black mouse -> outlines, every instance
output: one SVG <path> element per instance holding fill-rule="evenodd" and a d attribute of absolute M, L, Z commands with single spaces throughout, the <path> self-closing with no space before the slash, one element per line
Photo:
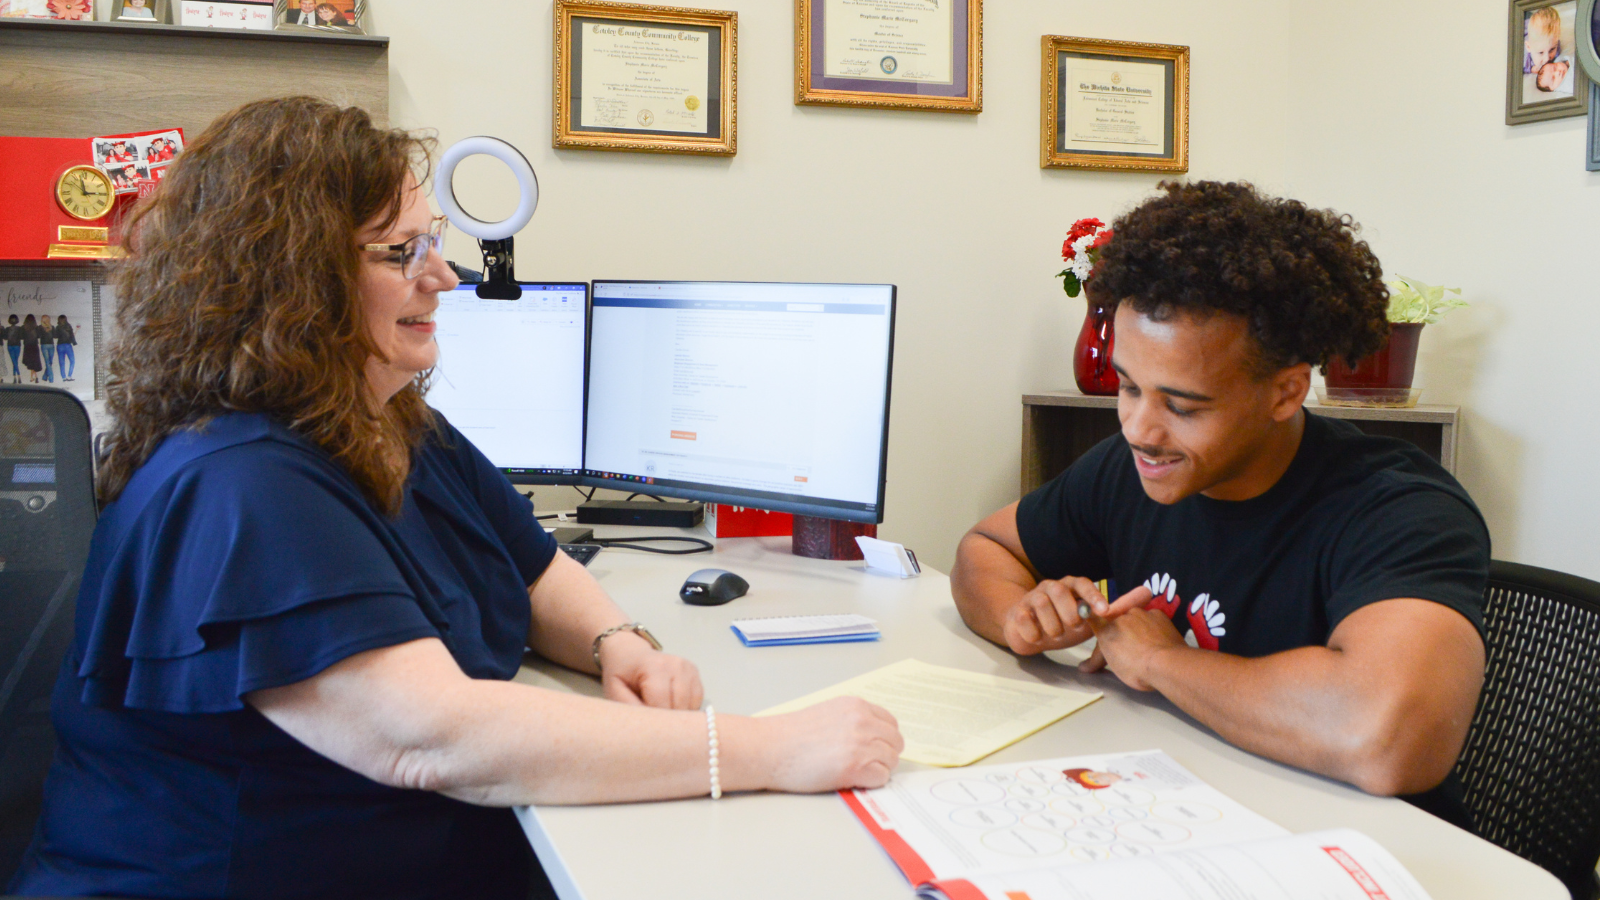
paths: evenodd
<path fill-rule="evenodd" d="M 691 605 L 708 606 L 721 605 L 746 594 L 749 588 L 748 583 L 741 577 L 728 571 L 719 569 L 702 569 L 691 574 L 680 589 L 679 594 L 683 601 Z"/>

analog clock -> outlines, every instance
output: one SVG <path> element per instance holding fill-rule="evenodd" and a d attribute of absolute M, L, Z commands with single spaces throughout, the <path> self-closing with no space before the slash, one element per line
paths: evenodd
<path fill-rule="evenodd" d="M 66 170 L 59 178 L 55 188 L 56 199 L 64 211 L 75 218 L 82 220 L 95 220 L 103 217 L 112 209 L 116 196 L 110 178 L 97 167 L 86 165 L 77 165 Z"/>

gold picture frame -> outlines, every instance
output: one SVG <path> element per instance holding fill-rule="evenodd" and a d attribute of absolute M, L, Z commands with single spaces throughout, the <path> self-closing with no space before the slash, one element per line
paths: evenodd
<path fill-rule="evenodd" d="M 1048 35 L 1042 37 L 1041 168 L 1078 168 L 1131 171 L 1188 172 L 1189 88 L 1189 48 L 1185 46 L 1104 40 Z M 1075 73 L 1077 83 L 1064 92 L 1062 83 L 1068 69 Z"/>
<path fill-rule="evenodd" d="M 795 105 L 825 105 L 904 110 L 926 110 L 973 114 L 982 112 L 982 0 L 943 0 L 943 14 L 948 16 L 948 34 L 934 34 L 937 43 L 948 43 L 948 59 L 941 54 L 932 62 L 938 73 L 923 79 L 912 77 L 897 53 L 874 52 L 857 67 L 866 71 L 844 71 L 852 67 L 832 65 L 836 71 L 829 73 L 827 8 L 830 0 L 795 0 Z M 940 0 L 926 0 L 934 7 L 928 12 L 939 12 Z M 903 40 L 915 35 L 895 35 Z"/>
<path fill-rule="evenodd" d="M 737 13 L 592 0 L 556 0 L 554 7 L 554 147 L 584 149 L 733 156 L 736 150 Z M 640 83 L 634 71 L 647 64 L 655 84 Z"/>

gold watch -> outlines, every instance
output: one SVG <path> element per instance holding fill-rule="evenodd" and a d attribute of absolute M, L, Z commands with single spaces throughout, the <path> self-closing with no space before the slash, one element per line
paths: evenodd
<path fill-rule="evenodd" d="M 601 670 L 600 649 L 602 643 L 606 638 L 623 631 L 631 631 L 644 639 L 654 649 L 658 651 L 662 650 L 662 644 L 643 626 L 637 622 L 632 622 L 612 627 L 600 633 L 594 640 L 592 646 L 592 656 L 597 670 Z"/>

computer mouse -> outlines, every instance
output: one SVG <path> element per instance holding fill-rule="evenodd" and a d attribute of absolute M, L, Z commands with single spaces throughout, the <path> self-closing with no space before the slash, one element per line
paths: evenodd
<path fill-rule="evenodd" d="M 703 569 L 695 572 L 688 577 L 678 593 L 684 602 L 692 605 L 707 606 L 721 605 L 746 594 L 749 588 L 748 582 L 734 573 L 720 569 Z"/>

